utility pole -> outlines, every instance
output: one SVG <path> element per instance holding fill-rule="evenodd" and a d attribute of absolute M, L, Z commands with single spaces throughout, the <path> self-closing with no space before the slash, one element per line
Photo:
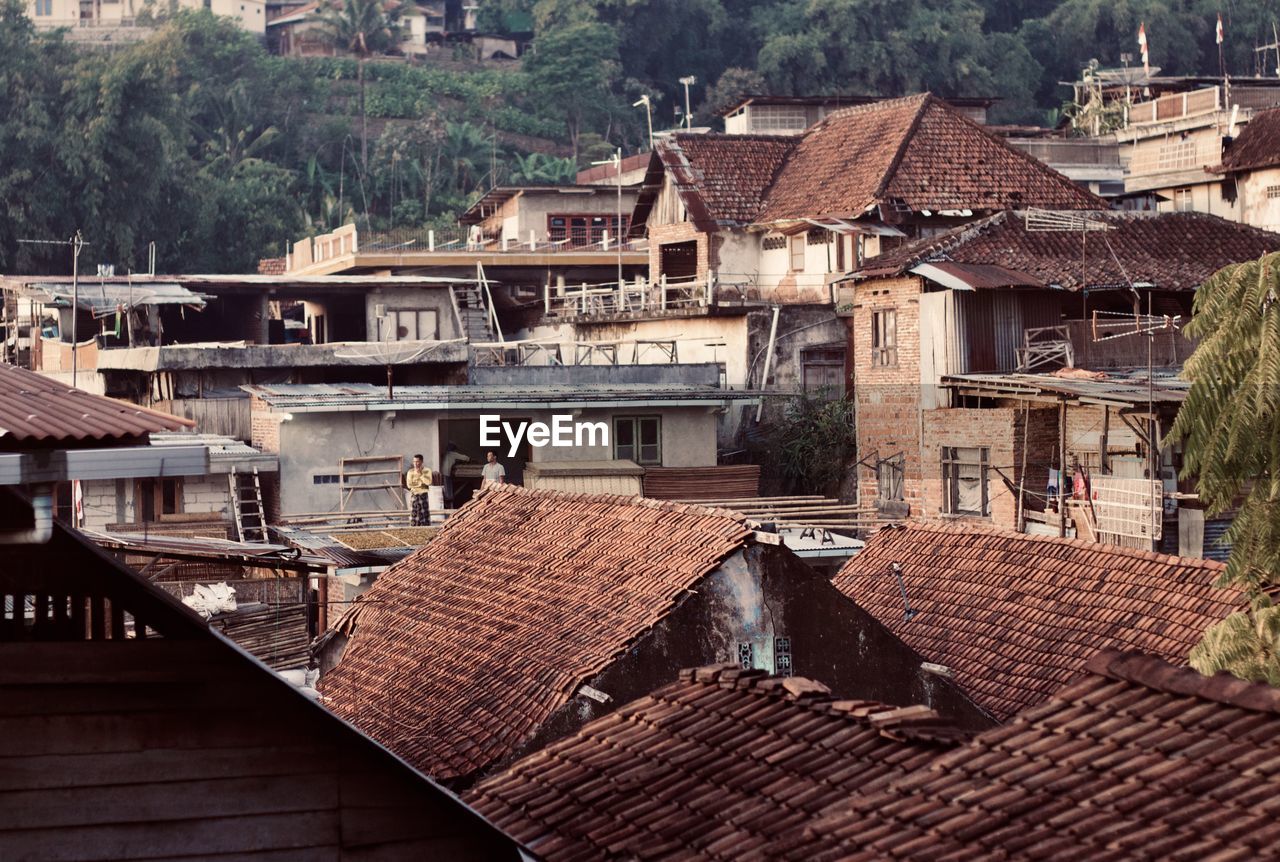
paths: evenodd
<path fill-rule="evenodd" d="M 617 215 L 616 228 L 617 234 L 615 238 L 617 251 L 617 281 L 620 300 L 624 296 L 622 246 L 624 233 L 622 227 L 622 191 L 623 187 L 622 174 L 622 151 L 619 147 L 613 156 L 607 160 L 592 162 L 592 165 L 613 165 L 616 171 L 617 187 Z"/>
<path fill-rule="evenodd" d="M 77 230 L 73 237 L 67 240 L 41 240 L 19 239 L 18 243 L 37 245 L 71 245 L 73 254 L 71 327 L 72 357 L 72 387 L 77 387 L 78 357 L 76 348 L 78 331 L 78 258 L 83 247 L 88 244 L 83 239 L 81 231 Z M 61 341 L 61 331 L 59 335 Z"/>
<path fill-rule="evenodd" d="M 651 100 L 649 95 L 645 94 L 640 97 L 640 99 L 633 103 L 633 107 L 638 107 L 642 105 L 646 108 L 648 131 L 648 138 L 650 151 L 653 151 L 653 128 L 652 121 Z"/>
<path fill-rule="evenodd" d="M 692 129 L 692 117 L 690 103 L 690 86 L 696 83 L 696 77 L 691 75 L 679 78 L 679 82 L 684 85 L 685 101 L 685 123 L 687 131 Z"/>

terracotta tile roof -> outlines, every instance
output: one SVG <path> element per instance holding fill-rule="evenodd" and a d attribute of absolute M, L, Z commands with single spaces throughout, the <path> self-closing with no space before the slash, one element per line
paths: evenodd
<path fill-rule="evenodd" d="M 768 677 L 761 671 L 713 667 L 682 672 L 680 680 L 583 727 L 580 732 L 516 763 L 510 770 L 480 783 L 465 799 L 489 820 L 548 861 L 612 858 L 740 859 L 760 852 L 772 839 L 853 793 L 917 770 L 964 738 L 925 707 L 896 708 L 865 701 L 833 701 L 822 684 L 799 678 Z"/>
<path fill-rule="evenodd" d="M 1101 545 L 1080 540 L 1032 536 L 994 530 L 915 524 L 881 530 L 833 579 L 834 585 L 894 632 L 925 659 L 951 668 L 959 685 L 998 720 L 1040 702 L 1082 669 L 1088 657 L 1103 648 L 1141 649 L 1181 663 L 1205 630 L 1241 605 L 1240 592 L 1212 586 L 1225 569 L 1221 563 Z M 890 566 L 898 562 L 914 618 L 905 621 L 902 595 Z"/>
<path fill-rule="evenodd" d="M 1219 172 L 1231 172 L 1244 171 L 1280 165 L 1280 107 L 1255 113 L 1225 154 Z"/>
<path fill-rule="evenodd" d="M 717 225 L 739 226 L 752 223 L 759 214 L 767 191 L 783 162 L 797 142 L 792 136 L 694 134 L 679 134 L 657 141 L 655 151 L 675 183 L 691 220 L 703 231 L 714 231 Z"/>
<path fill-rule="evenodd" d="M 274 258 L 264 258 L 259 260 L 257 270 L 259 275 L 281 275 L 286 272 L 287 258 L 283 257 L 278 257 Z"/>
<path fill-rule="evenodd" d="M 929 93 L 838 110 L 804 133 L 770 189 L 758 223 L 824 216 L 857 217 L 873 205 L 897 202 L 911 211 L 953 209 L 996 210 L 1029 206 L 1065 209 L 1097 209 L 1106 204 L 1037 160 L 1005 143 Z"/>
<path fill-rule="evenodd" d="M 0 448 L 17 445 L 103 441 L 144 438 L 152 432 L 175 431 L 194 427 L 194 421 L 70 387 L 37 373 L 11 365 L 0 364 Z"/>
<path fill-rule="evenodd" d="M 921 263 L 937 261 L 998 266 L 1029 276 L 1040 283 L 1075 290 L 1085 287 L 1126 285 L 1126 280 L 1169 290 L 1193 290 L 1223 266 L 1257 258 L 1280 249 L 1280 235 L 1206 214 L 1189 212 L 1150 214 L 1109 211 L 1088 214 L 1091 220 L 1108 223 L 1114 229 L 1089 231 L 1083 238 L 1080 230 L 1048 231 L 1026 230 L 1026 212 L 1002 212 L 938 236 L 910 243 L 868 260 L 855 277 L 865 278 L 899 274 Z"/>
<path fill-rule="evenodd" d="M 1086 675 L 1054 694 L 1051 700 L 880 789 L 858 795 L 770 847 L 770 857 L 812 860 L 1020 860 L 1051 862 L 1141 862 L 1161 860 L 1251 860 L 1280 858 L 1280 690 L 1221 675 L 1209 678 L 1143 654 L 1106 651 L 1089 661 Z"/>
<path fill-rule="evenodd" d="M 483 494 L 452 517 L 431 543 L 383 573 L 365 597 L 358 625 L 338 667 L 320 682 L 326 704 L 426 773 L 443 778 L 469 775 L 510 754 L 588 679 L 605 668 L 679 603 L 692 585 L 741 545 L 749 532 L 737 515 L 720 510 L 632 498 L 531 491 L 508 486 Z"/>

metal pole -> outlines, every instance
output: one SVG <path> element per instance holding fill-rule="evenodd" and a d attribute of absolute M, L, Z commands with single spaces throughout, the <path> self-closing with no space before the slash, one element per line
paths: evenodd
<path fill-rule="evenodd" d="M 78 258 L 82 244 L 81 232 L 77 231 L 70 241 L 73 249 L 73 298 L 71 314 L 72 368 L 72 384 L 74 389 L 77 385 L 78 363 L 78 327 L 77 323 L 78 315 Z"/>
<path fill-rule="evenodd" d="M 617 176 L 617 278 L 620 301 L 625 301 L 623 278 L 622 245 L 624 233 L 622 223 L 622 190 L 623 186 L 621 165 L 622 159 L 621 148 L 617 148 L 614 159 Z"/>
<path fill-rule="evenodd" d="M 761 395 L 755 419 L 757 423 L 761 420 L 764 402 L 763 391 L 766 387 L 774 355 L 778 322 L 780 311 L 780 306 L 774 305 L 766 356 L 760 385 Z"/>

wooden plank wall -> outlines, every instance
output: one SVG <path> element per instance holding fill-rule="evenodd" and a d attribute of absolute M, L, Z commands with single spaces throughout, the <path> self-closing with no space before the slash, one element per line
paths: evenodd
<path fill-rule="evenodd" d="M 238 858 L 305 859 L 467 859 L 514 858 L 504 842 L 469 818 L 446 793 L 416 780 L 381 754 L 352 743 L 352 736 L 271 677 L 227 655 L 225 646 L 212 641 L 148 640 L 0 643 L 0 859 L 87 860 L 206 857 L 233 853 Z"/>

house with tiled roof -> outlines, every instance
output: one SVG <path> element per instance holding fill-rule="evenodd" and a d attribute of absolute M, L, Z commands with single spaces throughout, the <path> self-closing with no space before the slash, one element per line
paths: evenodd
<path fill-rule="evenodd" d="M 1221 176 L 1224 195 L 1233 195 L 1238 220 L 1247 224 L 1273 231 L 1280 230 L 1280 108 L 1272 108 L 1264 111 L 1257 112 L 1234 140 L 1229 140 L 1223 150 L 1222 163 L 1209 171 Z"/>
<path fill-rule="evenodd" d="M 784 678 L 730 665 L 681 671 L 679 680 L 621 707 L 470 789 L 465 800 L 547 862 L 593 858 L 685 858 L 731 860 L 766 857 L 770 842 L 855 793 L 918 770 L 967 739 L 927 707 L 898 707 L 858 700 L 836 700 L 822 684 L 800 677 Z"/>
<path fill-rule="evenodd" d="M 932 524 L 885 528 L 869 539 L 864 550 L 847 563 L 832 581 L 838 590 L 871 613 L 928 661 L 948 667 L 952 679 L 997 719 L 1002 720 L 1038 704 L 1080 672 L 1092 655 L 1102 649 L 1137 649 L 1180 664 L 1207 629 L 1240 608 L 1244 600 L 1238 589 L 1215 586 L 1225 570 L 1221 563 L 1052 537 L 1028 536 L 1000 530 Z M 902 612 L 904 601 L 912 608 L 909 615 Z"/>
<path fill-rule="evenodd" d="M 758 532 L 743 516 L 730 511 L 643 499 L 533 491 L 507 486 L 486 491 L 448 520 L 432 543 L 383 573 L 343 622 L 343 633 L 329 639 L 321 665 L 332 668 L 318 683 L 323 703 L 423 771 L 461 786 L 579 730 L 584 724 L 675 680 L 680 668 L 730 662 L 742 668 L 815 678 L 839 696 L 899 704 L 927 704 L 962 727 L 984 728 L 991 720 L 944 677 L 934 676 L 915 653 L 791 553 L 777 533 Z"/>
<path fill-rule="evenodd" d="M 947 860 L 1036 860 L 1043 862 L 1268 859 L 1280 858 L 1280 833 L 1274 817 L 1280 794 L 1280 773 L 1271 766 L 1280 758 L 1280 689 L 1220 674 L 1211 678 L 1142 653 L 1106 651 L 1091 658 L 1080 675 L 1041 704 L 914 771 L 835 805 L 821 818 L 801 823 L 767 848 L 766 858 L 826 862 L 830 860 L 932 862 Z"/>
<path fill-rule="evenodd" d="M 1280 235 L 1202 213 L 1152 213 L 1021 210 L 1001 212 L 934 237 L 923 238 L 867 260 L 841 282 L 837 313 L 845 318 L 855 392 L 861 503 L 895 515 L 970 519 L 1011 529 L 1041 529 L 1193 555 L 1225 553 L 1214 543 L 1224 524 L 1204 521 L 1203 511 L 1171 495 L 1195 490 L 1178 482 L 1179 456 L 1161 443 L 1187 390 L 1176 374 L 1196 345 L 1180 333 L 1190 315 L 1195 289 L 1222 267 L 1280 250 Z"/>
<path fill-rule="evenodd" d="M 1031 206 L 1059 209 L 1096 209 L 1103 202 L 1051 169 L 993 135 L 938 98 L 924 94 L 836 110 L 799 136 L 677 134 L 659 140 L 635 212 L 632 231 L 648 231 L 651 278 L 707 278 L 711 272 L 722 291 L 734 286 L 744 294 L 785 302 L 830 302 L 829 275 L 841 273 L 903 239 L 932 234 L 1001 210 Z"/>

